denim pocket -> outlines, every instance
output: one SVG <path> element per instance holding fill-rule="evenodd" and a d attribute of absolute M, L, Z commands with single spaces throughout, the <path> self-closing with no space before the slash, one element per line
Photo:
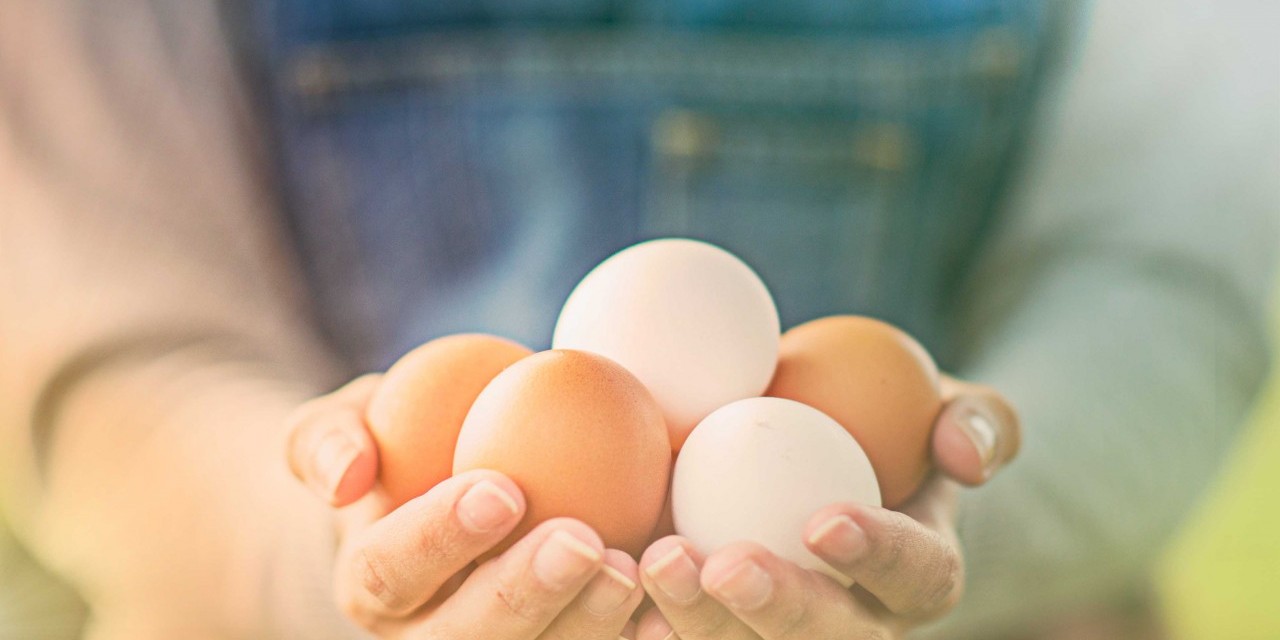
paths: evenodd
<path fill-rule="evenodd" d="M 545 345 L 560 302 L 592 264 L 644 236 L 681 235 L 704 238 L 737 252 L 757 269 L 775 293 L 786 325 L 837 311 L 872 313 L 905 325 L 936 349 L 942 337 L 939 290 L 979 239 L 1028 102 L 1035 39 L 1013 25 L 976 23 L 943 32 L 781 35 L 641 29 L 443 31 L 371 41 L 311 43 L 284 58 L 282 126 L 286 172 L 295 195 L 295 213 L 318 286 L 329 290 L 327 306 L 342 333 L 377 362 L 429 336 L 455 330 L 488 330 Z M 357 249 L 348 255 L 330 250 L 339 229 Z"/>
<path fill-rule="evenodd" d="M 711 115 L 705 112 L 678 110 L 659 118 L 654 125 L 655 164 L 650 176 L 651 192 L 645 231 L 654 235 L 679 235 L 710 239 L 738 254 L 760 271 L 778 300 L 784 326 L 832 313 L 861 311 L 883 315 L 910 292 L 903 285 L 903 268 L 923 262 L 909 259 L 913 231 L 918 232 L 910 195 L 919 183 L 919 142 L 908 127 L 899 122 L 852 118 L 829 120 L 801 117 Z"/>

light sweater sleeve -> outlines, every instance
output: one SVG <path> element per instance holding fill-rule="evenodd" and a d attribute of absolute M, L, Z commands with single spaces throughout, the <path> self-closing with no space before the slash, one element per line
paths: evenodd
<path fill-rule="evenodd" d="M 1018 405 L 1026 428 L 1022 456 L 988 486 L 964 495 L 960 527 L 968 565 L 968 592 L 957 612 L 930 636 L 994 638 L 1066 615 L 1082 606 L 1103 607 L 1141 596 L 1151 563 L 1214 473 L 1269 365 L 1264 318 L 1280 233 L 1280 44 L 1274 36 L 1280 5 L 1246 0 L 1214 3 L 1144 1 L 1095 3 L 1082 44 L 1047 111 L 1026 179 L 1010 204 L 1010 230 L 995 246 L 965 299 L 971 365 L 961 374 L 999 387 Z"/>
<path fill-rule="evenodd" d="M 301 400 L 336 382 L 338 367 L 315 336 L 261 176 L 265 173 L 258 132 L 230 57 L 213 2 L 6 0 L 0 8 L 0 383 L 0 507 L 7 524 L 41 561 L 71 581 L 94 607 L 90 638 L 327 637 L 349 633 L 327 596 L 333 541 L 329 511 L 288 478 L 283 452 L 282 417 Z M 293 620 L 306 623 L 286 633 L 276 626 Z"/>

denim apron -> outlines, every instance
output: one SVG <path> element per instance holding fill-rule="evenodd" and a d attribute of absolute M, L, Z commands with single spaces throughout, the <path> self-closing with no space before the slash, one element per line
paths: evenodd
<path fill-rule="evenodd" d="M 485 330 L 540 348 L 547 346 L 558 310 L 575 283 L 602 258 L 641 239 L 671 235 L 706 239 L 735 252 L 758 271 L 777 299 L 784 327 L 832 313 L 868 313 L 908 328 L 951 367 L 957 350 L 950 335 L 953 292 L 997 223 L 996 205 L 1017 159 L 1035 100 L 1075 4 L 1040 0 L 807 0 L 783 3 L 748 0 L 646 1 L 271 0 L 254 17 L 287 212 L 325 327 L 360 368 L 381 368 L 421 341 L 452 332 Z"/>

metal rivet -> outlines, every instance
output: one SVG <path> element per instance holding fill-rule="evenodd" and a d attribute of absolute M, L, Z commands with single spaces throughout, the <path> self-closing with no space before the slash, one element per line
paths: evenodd
<path fill-rule="evenodd" d="M 864 166 L 883 171 L 903 171 L 915 160 L 915 144 L 909 131 L 900 123 L 884 122 L 864 127 L 855 133 L 852 150 L 854 161 Z"/>
<path fill-rule="evenodd" d="M 673 110 L 664 113 L 657 119 L 652 129 L 652 144 L 663 154 L 679 157 L 695 157 L 707 154 L 718 142 L 718 128 L 711 118 L 685 110 Z"/>
<path fill-rule="evenodd" d="M 993 78 L 1005 79 L 1018 76 L 1023 63 L 1023 46 L 1018 36 L 1009 29 L 997 27 L 986 30 L 976 38 L 972 55 L 973 64 L 984 74 Z"/>
<path fill-rule="evenodd" d="M 329 64 L 319 57 L 313 56 L 303 56 L 297 60 L 293 67 L 291 75 L 293 85 L 299 93 L 309 96 L 316 96 L 328 93 L 332 90 L 334 84 L 332 71 Z"/>

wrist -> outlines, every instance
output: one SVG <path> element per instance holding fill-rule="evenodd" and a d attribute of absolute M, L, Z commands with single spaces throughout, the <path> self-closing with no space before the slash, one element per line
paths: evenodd
<path fill-rule="evenodd" d="M 209 353 L 181 352 L 134 363 L 122 362 L 89 375 L 62 397 L 45 461 L 45 484 L 39 511 L 32 515 L 32 545 L 55 568 L 80 588 L 96 609 L 127 619 L 147 617 L 168 628 L 213 629 L 232 637 L 262 637 L 281 625 L 281 616 L 297 616 L 330 634 L 337 626 L 320 624 L 326 617 L 311 592 L 328 587 L 327 573 L 333 551 L 331 512 L 298 488 L 282 466 L 283 418 L 300 401 L 313 394 L 314 388 L 253 361 L 228 360 Z M 331 620 L 340 619 L 331 604 Z"/>

